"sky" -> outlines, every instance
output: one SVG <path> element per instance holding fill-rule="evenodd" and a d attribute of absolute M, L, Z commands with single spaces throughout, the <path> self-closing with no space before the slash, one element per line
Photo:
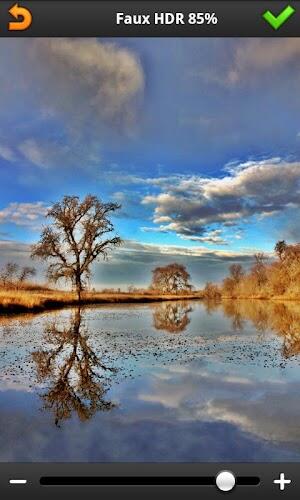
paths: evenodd
<path fill-rule="evenodd" d="M 207 281 L 221 281 L 231 263 L 238 262 L 249 268 L 255 252 L 262 251 L 271 256 L 277 239 L 286 239 L 289 243 L 300 242 L 299 218 L 300 196 L 300 101 L 299 95 L 300 71 L 300 39 L 176 38 L 44 39 L 0 39 L 0 267 L 10 259 L 26 265 L 30 259 L 30 245 L 38 240 L 48 207 L 65 195 L 95 194 L 105 201 L 115 201 L 123 205 L 113 220 L 116 232 L 124 241 L 122 247 L 114 251 L 107 262 L 98 262 L 93 269 L 93 282 L 96 287 L 148 286 L 153 267 L 176 261 L 187 266 L 195 286 L 200 287 Z M 45 269 L 36 263 L 41 281 Z"/>

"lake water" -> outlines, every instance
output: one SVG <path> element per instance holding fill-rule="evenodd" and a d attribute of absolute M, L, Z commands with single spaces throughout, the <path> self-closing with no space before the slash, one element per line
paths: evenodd
<path fill-rule="evenodd" d="M 257 301 L 226 301 L 221 305 L 194 301 L 136 305 L 115 305 L 81 309 L 70 309 L 33 316 L 2 317 L 0 321 L 0 462 L 57 461 L 61 462 L 168 461 L 180 462 L 209 461 L 300 461 L 300 304 Z"/>

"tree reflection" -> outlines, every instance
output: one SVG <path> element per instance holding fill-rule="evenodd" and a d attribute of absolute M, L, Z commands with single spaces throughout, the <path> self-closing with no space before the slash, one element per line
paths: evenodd
<path fill-rule="evenodd" d="M 153 314 L 153 323 L 154 327 L 158 330 L 163 330 L 172 333 L 179 333 L 185 330 L 187 326 L 190 322 L 189 313 L 193 310 L 190 306 L 184 302 L 175 301 L 177 302 L 163 302 L 157 306 Z"/>
<path fill-rule="evenodd" d="M 52 412 L 58 427 L 62 421 L 71 417 L 73 413 L 77 414 L 81 421 L 89 420 L 97 411 L 108 411 L 115 407 L 113 403 L 104 399 L 107 390 L 105 372 L 113 373 L 115 370 L 104 365 L 88 343 L 88 333 L 83 324 L 82 310 L 78 308 L 74 313 L 69 325 L 64 328 L 59 328 L 55 322 L 47 325 L 45 331 L 45 342 L 49 348 L 37 351 L 31 354 L 36 365 L 38 381 L 49 384 L 47 392 L 41 396 L 44 402 L 44 408 Z"/>
<path fill-rule="evenodd" d="M 217 309 L 219 309 L 221 302 L 220 300 L 214 299 L 209 299 L 205 298 L 203 302 L 204 305 L 207 313 L 209 315 L 213 314 Z"/>
<path fill-rule="evenodd" d="M 231 318 L 232 325 L 232 329 L 235 331 L 242 331 L 244 327 L 245 322 L 245 318 L 242 313 L 240 309 L 235 305 L 237 305 L 235 301 L 230 300 L 228 301 L 224 301 L 222 305 L 226 316 Z"/>
<path fill-rule="evenodd" d="M 234 327 L 238 325 L 238 329 L 242 330 L 244 326 L 245 320 L 249 320 L 262 335 L 268 331 L 272 331 L 283 338 L 282 353 L 285 359 L 300 354 L 300 303 L 286 302 L 285 303 L 269 301 L 260 301 L 256 300 L 250 301 L 240 300 L 242 301 L 227 300 L 222 302 L 222 307 L 224 312 L 227 317 L 231 318 Z"/>
<path fill-rule="evenodd" d="M 283 355 L 286 359 L 296 355 L 300 354 L 300 311 L 299 304 L 292 304 L 279 303 L 274 305 L 274 316 L 272 320 L 273 327 L 275 327 L 277 331 L 284 339 L 282 350 Z"/>

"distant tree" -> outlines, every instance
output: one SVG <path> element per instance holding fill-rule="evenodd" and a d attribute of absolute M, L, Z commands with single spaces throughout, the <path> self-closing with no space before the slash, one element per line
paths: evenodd
<path fill-rule="evenodd" d="M 284 256 L 288 246 L 287 245 L 285 241 L 286 240 L 281 240 L 277 242 L 274 249 L 280 260 L 281 261 L 285 260 L 284 259 Z"/>
<path fill-rule="evenodd" d="M 1 270 L 0 273 L 0 282 L 1 280 L 3 286 L 7 286 L 15 281 L 19 270 L 19 265 L 13 262 L 7 262 Z"/>
<path fill-rule="evenodd" d="M 287 265 L 292 266 L 293 266 L 300 263 L 300 243 L 296 243 L 298 244 L 291 245 L 287 245 L 285 249 L 284 256 L 284 261 Z"/>
<path fill-rule="evenodd" d="M 203 291 L 204 297 L 205 299 L 210 300 L 219 300 L 221 297 L 221 293 L 218 286 L 215 284 L 211 282 L 207 282 Z"/>
<path fill-rule="evenodd" d="M 266 262 L 266 257 L 264 253 L 263 252 L 259 252 L 254 255 L 255 260 L 254 264 L 251 269 L 252 274 L 255 278 L 259 287 L 263 285 L 267 282 L 267 276 L 266 265 L 265 260 Z"/>
<path fill-rule="evenodd" d="M 13 262 L 8 262 L 1 268 L 0 273 L 0 281 L 3 287 L 15 287 L 27 280 L 31 277 L 36 275 L 36 271 L 34 267 L 26 266 L 20 267 L 17 263 Z"/>
<path fill-rule="evenodd" d="M 223 281 L 223 290 L 225 293 L 226 294 L 233 295 L 236 283 L 232 277 L 228 276 Z"/>
<path fill-rule="evenodd" d="M 241 282 L 245 275 L 245 273 L 243 267 L 239 264 L 232 264 L 229 268 L 229 276 L 224 279 L 223 282 L 223 291 L 231 296 L 232 296 L 236 293 L 235 292 L 237 285 Z"/>
<path fill-rule="evenodd" d="M 185 266 L 177 263 L 173 263 L 163 267 L 159 267 L 155 268 L 152 272 L 153 274 L 151 288 L 154 289 L 159 290 L 164 293 L 178 293 L 191 290 L 192 286 L 189 281 L 190 281 L 190 275 L 187 270 Z"/>
<path fill-rule="evenodd" d="M 279 240 L 273 248 L 279 258 L 268 261 L 268 257 L 262 252 L 259 252 L 254 255 L 254 261 L 249 271 L 245 271 L 240 264 L 232 264 L 229 269 L 229 273 L 224 279 L 220 287 L 211 283 L 207 283 L 203 292 L 204 297 L 211 298 L 219 293 L 224 297 L 237 298 L 252 298 L 256 297 L 265 298 L 284 296 L 298 300 L 300 296 L 300 242 L 292 244 L 288 244 L 283 240 Z"/>
<path fill-rule="evenodd" d="M 48 226 L 44 227 L 39 242 L 32 247 L 32 257 L 49 262 L 48 271 L 48 280 L 56 282 L 61 279 L 70 280 L 77 293 L 80 303 L 82 292 L 91 272 L 91 264 L 99 258 L 106 259 L 113 248 L 121 244 L 122 240 L 117 236 L 108 237 L 107 235 L 115 230 L 109 217 L 121 207 L 117 203 L 105 203 L 95 196 L 87 195 L 81 202 L 78 196 L 66 196 L 50 208 L 46 216 L 53 220 Z"/>
<path fill-rule="evenodd" d="M 230 276 L 236 285 L 237 284 L 241 281 L 241 280 L 245 273 L 244 272 L 242 265 L 238 264 L 232 264 L 229 268 Z"/>
<path fill-rule="evenodd" d="M 21 283 L 28 280 L 31 276 L 32 277 L 36 275 L 36 269 L 33 267 L 27 266 L 25 266 L 21 268 L 18 278 L 18 281 Z"/>

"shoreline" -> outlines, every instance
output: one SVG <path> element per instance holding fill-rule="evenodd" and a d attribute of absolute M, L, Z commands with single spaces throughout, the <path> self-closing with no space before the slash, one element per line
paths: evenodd
<path fill-rule="evenodd" d="M 0 292 L 0 315 L 4 316 L 26 313 L 39 313 L 66 308 L 67 307 L 75 307 L 79 305 L 75 294 L 68 292 L 42 292 L 11 291 L 3 292 Z M 176 295 L 171 294 L 129 293 L 124 292 L 116 293 L 105 293 L 98 292 L 83 295 L 80 306 L 112 305 L 115 304 L 142 304 L 169 301 L 192 300 L 203 300 L 203 296 L 202 292 Z"/>
<path fill-rule="evenodd" d="M 300 302 L 300 297 L 293 297 L 281 295 L 282 296 L 278 295 L 279 296 L 267 297 L 258 296 L 240 297 L 234 297 L 224 296 L 220 298 L 220 302 L 228 300 L 233 301 L 246 301 L 244 300 L 252 301 L 250 300 L 257 301 L 273 301 L 296 302 Z M 205 296 L 204 299 L 205 301 Z"/>
<path fill-rule="evenodd" d="M 300 297 L 286 297 L 282 296 L 268 297 L 255 296 L 249 297 L 234 297 L 224 296 L 217 299 L 207 299 L 201 290 L 195 293 L 179 294 L 131 293 L 127 292 L 113 293 L 92 292 L 82 296 L 81 307 L 88 306 L 123 304 L 139 304 L 156 303 L 172 301 L 186 301 L 199 300 L 209 302 L 221 303 L 228 301 L 263 301 L 286 302 L 300 302 Z M 17 290 L 3 291 L 0 291 L 0 316 L 16 315 L 21 314 L 36 314 L 56 310 L 78 306 L 76 295 L 72 292 L 54 291 L 32 292 L 24 290 Z"/>

